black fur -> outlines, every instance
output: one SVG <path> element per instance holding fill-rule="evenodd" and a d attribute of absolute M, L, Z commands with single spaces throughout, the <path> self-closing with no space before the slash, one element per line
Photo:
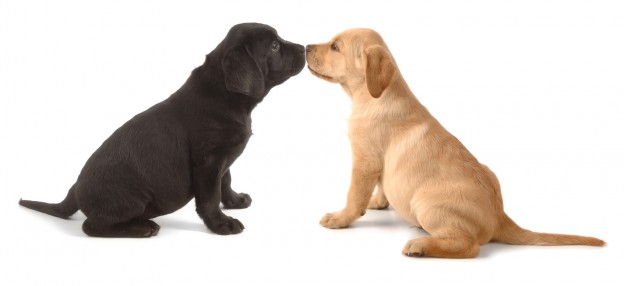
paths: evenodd
<path fill-rule="evenodd" d="M 300 72 L 304 66 L 304 47 L 281 39 L 272 27 L 256 23 L 245 23 L 233 26 L 223 41 L 207 56 L 203 65 L 195 69 L 182 87 L 167 99 L 137 115 L 114 132 L 90 157 L 64 200 L 57 204 L 20 200 L 22 206 L 66 219 L 80 209 L 88 217 L 83 224 L 83 231 L 90 236 L 111 237 L 148 237 L 156 234 L 160 227 L 149 219 L 176 211 L 195 198 L 197 212 L 209 229 L 218 234 L 239 234 L 245 227 L 237 220 L 221 212 L 220 203 L 226 208 L 247 208 L 252 201 L 248 194 L 234 192 L 230 187 L 231 179 L 229 168 L 244 149 L 251 134 L 251 111 L 267 94 L 274 87 Z"/>

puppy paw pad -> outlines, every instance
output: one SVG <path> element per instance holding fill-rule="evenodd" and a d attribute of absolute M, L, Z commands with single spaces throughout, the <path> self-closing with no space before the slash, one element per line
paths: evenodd
<path fill-rule="evenodd" d="M 407 242 L 402 251 L 403 254 L 409 257 L 423 257 L 425 256 L 425 252 L 422 243 L 423 242 L 418 240 L 420 239 L 415 239 Z"/>
<path fill-rule="evenodd" d="M 409 257 L 422 257 L 425 255 L 422 253 L 418 252 L 415 252 L 411 253 L 405 253 L 403 254 Z"/>
<path fill-rule="evenodd" d="M 225 209 L 241 209 L 249 207 L 252 201 L 251 197 L 248 194 L 244 193 L 239 193 L 239 194 L 230 199 L 223 202 L 223 205 Z"/>
<path fill-rule="evenodd" d="M 210 227 L 209 227 L 211 231 L 217 234 L 224 235 L 236 234 L 240 233 L 244 230 L 244 226 L 239 220 L 229 217 L 228 218 L 215 223 Z"/>
<path fill-rule="evenodd" d="M 328 213 L 322 217 L 319 223 L 323 226 L 327 228 L 334 229 L 347 227 L 349 225 L 342 216 L 339 215 L 339 213 Z"/>

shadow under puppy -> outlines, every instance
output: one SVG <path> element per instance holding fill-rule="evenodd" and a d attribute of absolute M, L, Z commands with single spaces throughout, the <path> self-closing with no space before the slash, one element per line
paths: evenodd
<path fill-rule="evenodd" d="M 241 222 L 224 214 L 219 206 L 222 201 L 224 208 L 247 208 L 252 201 L 249 195 L 232 191 L 229 167 L 243 151 L 251 135 L 251 112 L 270 90 L 300 72 L 305 64 L 304 47 L 281 39 L 274 28 L 260 23 L 244 23 L 233 26 L 220 44 L 206 56 L 204 64 L 196 68 L 182 87 L 168 98 L 134 117 L 114 132 L 90 157 L 64 200 L 58 204 L 21 200 L 19 205 L 65 219 L 80 209 L 86 216 L 82 229 L 87 235 L 102 237 L 149 237 L 157 234 L 159 226 L 149 219 L 177 211 L 195 197 L 197 213 L 211 231 L 223 235 L 240 233 L 245 228 Z"/>
<path fill-rule="evenodd" d="M 369 29 L 352 29 L 338 34 L 328 43 L 306 46 L 308 69 L 317 77 L 333 83 L 339 83 L 352 100 L 352 113 L 349 120 L 349 135 L 352 147 L 352 175 L 345 208 L 341 211 L 325 215 L 319 223 L 328 228 L 345 228 L 365 213 L 366 209 L 382 209 L 392 205 L 399 215 L 411 224 L 427 231 L 432 236 L 409 240 L 402 252 L 409 256 L 424 256 L 454 258 L 467 258 L 477 256 L 481 245 L 494 240 L 510 244 L 555 245 L 574 244 L 600 246 L 605 243 L 598 238 L 570 235 L 538 233 L 521 228 L 504 212 L 500 185 L 494 173 L 486 166 L 482 164 L 420 104 L 408 87 L 385 43 L 379 34 Z M 378 191 L 373 194 L 376 185 Z"/>

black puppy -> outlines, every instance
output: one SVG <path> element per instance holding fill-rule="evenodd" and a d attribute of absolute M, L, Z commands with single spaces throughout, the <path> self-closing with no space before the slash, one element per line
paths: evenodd
<path fill-rule="evenodd" d="M 87 217 L 82 228 L 86 235 L 104 237 L 149 237 L 157 234 L 159 226 L 149 219 L 176 211 L 195 198 L 197 212 L 209 229 L 218 234 L 239 234 L 244 228 L 240 221 L 224 214 L 220 208 L 221 201 L 225 208 L 247 208 L 252 201 L 248 194 L 234 192 L 231 188 L 230 166 L 243 151 L 251 135 L 251 111 L 267 94 L 270 90 L 300 72 L 305 64 L 305 47 L 281 39 L 273 27 L 256 23 L 245 23 L 233 26 L 223 41 L 207 56 L 203 65 L 195 69 L 182 87 L 168 98 L 134 117 L 114 132 L 90 157 L 64 200 L 57 204 L 20 200 L 22 206 L 66 219 L 80 209 Z"/>

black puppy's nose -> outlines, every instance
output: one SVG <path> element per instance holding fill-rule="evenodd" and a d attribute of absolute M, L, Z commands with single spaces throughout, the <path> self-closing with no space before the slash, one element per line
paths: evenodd
<path fill-rule="evenodd" d="M 305 48 L 306 52 L 307 53 L 308 53 L 312 51 L 312 45 L 306 45 L 306 50 Z"/>

